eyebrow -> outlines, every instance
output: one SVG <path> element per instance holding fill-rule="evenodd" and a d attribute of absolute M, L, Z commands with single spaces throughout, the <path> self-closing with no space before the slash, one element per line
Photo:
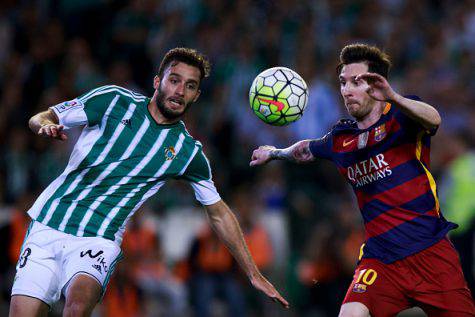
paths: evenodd
<path fill-rule="evenodd" d="M 198 84 L 198 81 L 197 81 L 193 79 L 189 79 L 185 82 L 187 83 L 191 83 Z M 168 75 L 170 76 L 174 76 L 182 78 L 184 76 L 179 75 L 181 74 L 175 73 L 173 73 L 173 72 Z"/>
<path fill-rule="evenodd" d="M 357 75 L 352 76 L 348 77 L 345 77 L 341 75 L 339 75 L 339 77 L 340 81 L 342 79 L 348 80 L 346 79 L 354 79 L 352 80 L 356 79 Z"/>

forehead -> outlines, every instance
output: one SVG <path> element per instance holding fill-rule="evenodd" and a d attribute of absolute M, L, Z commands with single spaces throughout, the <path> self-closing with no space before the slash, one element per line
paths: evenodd
<path fill-rule="evenodd" d="M 348 78 L 351 77 L 364 73 L 368 71 L 368 67 L 367 63 L 363 62 L 358 62 L 360 63 L 354 63 L 348 64 L 343 66 L 340 73 L 340 77 Z"/>
<path fill-rule="evenodd" d="M 182 62 L 172 61 L 169 65 L 165 70 L 164 72 L 164 76 L 169 76 L 170 74 L 174 75 L 178 75 L 182 77 L 186 80 L 194 80 L 198 82 L 200 81 L 200 76 L 201 74 L 199 68 Z"/>

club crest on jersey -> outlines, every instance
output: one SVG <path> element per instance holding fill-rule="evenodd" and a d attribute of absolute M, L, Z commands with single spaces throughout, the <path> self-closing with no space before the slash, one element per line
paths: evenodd
<path fill-rule="evenodd" d="M 368 285 L 357 283 L 355 283 L 352 291 L 356 293 L 362 293 L 366 292 L 367 286 Z"/>
<path fill-rule="evenodd" d="M 386 135 L 386 131 L 385 124 L 383 124 L 375 128 L 374 137 L 375 142 L 379 142 L 379 141 L 383 140 Z"/>
<path fill-rule="evenodd" d="M 171 147 L 166 148 L 164 154 L 165 152 L 165 156 L 166 160 L 173 160 L 175 158 L 176 154 L 175 150 L 173 146 L 169 146 Z"/>

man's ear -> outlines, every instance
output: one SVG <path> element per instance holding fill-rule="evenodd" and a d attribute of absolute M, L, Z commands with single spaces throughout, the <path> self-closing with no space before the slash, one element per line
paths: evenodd
<path fill-rule="evenodd" d="M 201 93 L 201 90 L 198 90 L 196 95 L 193 100 L 193 102 L 196 102 L 198 99 Z"/>
<path fill-rule="evenodd" d="M 157 74 L 154 78 L 153 82 L 153 86 L 156 91 L 159 87 L 160 83 L 160 76 L 159 78 Z"/>

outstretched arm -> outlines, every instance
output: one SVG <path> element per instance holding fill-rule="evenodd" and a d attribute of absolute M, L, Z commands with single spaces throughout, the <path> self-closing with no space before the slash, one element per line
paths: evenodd
<path fill-rule="evenodd" d="M 29 122 L 29 126 L 32 131 L 37 134 L 41 136 L 53 138 L 64 141 L 67 140 L 67 135 L 63 132 L 64 126 L 59 124 L 58 118 L 54 111 L 50 109 L 46 110 L 48 111 L 41 112 L 37 114 L 30 118 Z"/>
<path fill-rule="evenodd" d="M 272 160 L 286 160 L 291 161 L 297 163 L 305 163 L 310 162 L 316 160 L 310 150 L 310 140 L 302 140 L 285 149 L 277 149 L 273 146 L 265 145 L 266 146 L 261 146 L 257 149 L 253 151 L 250 166 L 255 166 L 265 164 Z"/>
<path fill-rule="evenodd" d="M 432 106 L 426 103 L 406 98 L 395 92 L 384 77 L 375 73 L 365 73 L 356 77 L 357 80 L 362 79 L 366 81 L 369 86 L 367 93 L 374 99 L 381 101 L 391 102 L 400 108 L 404 113 L 427 129 L 430 130 L 439 126 L 441 122 L 441 117 L 437 110 Z"/>
<path fill-rule="evenodd" d="M 227 205 L 221 200 L 216 203 L 205 207 L 209 222 L 218 236 L 225 244 L 241 267 L 245 272 L 253 286 L 264 293 L 270 298 L 288 308 L 289 304 L 279 293 L 270 282 L 262 276 L 255 263 L 248 249 L 239 225 L 234 215 Z"/>

